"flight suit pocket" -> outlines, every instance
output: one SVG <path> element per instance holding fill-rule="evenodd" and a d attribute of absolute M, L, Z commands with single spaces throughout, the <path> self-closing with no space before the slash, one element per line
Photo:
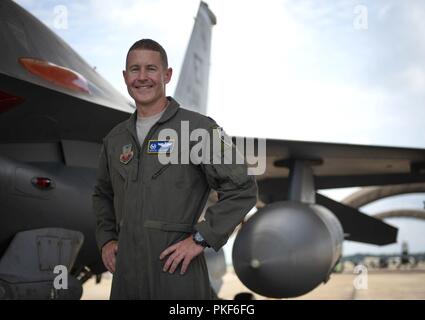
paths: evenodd
<path fill-rule="evenodd" d="M 156 179 L 163 173 L 171 166 L 171 163 L 167 163 L 169 164 L 164 165 L 152 175 L 152 179 Z"/>
<path fill-rule="evenodd" d="M 138 158 L 133 158 L 131 163 L 127 164 L 123 164 L 118 162 L 112 163 L 112 177 L 115 178 L 116 182 L 123 182 L 127 184 L 129 180 L 134 181 L 136 181 L 138 177 L 138 167 L 139 163 Z"/>
<path fill-rule="evenodd" d="M 114 196 L 113 202 L 117 223 L 122 223 L 122 219 L 124 219 L 127 209 L 128 205 L 127 196 L 129 192 L 129 185 L 133 169 L 133 165 L 125 165 L 117 162 L 111 164 L 111 180 L 113 188 Z M 117 225 L 117 232 L 123 227 L 118 225 Z"/>
<path fill-rule="evenodd" d="M 121 181 L 123 182 L 127 181 L 129 173 L 128 170 L 128 168 L 125 168 L 123 164 L 119 163 L 113 163 L 111 167 L 112 167 L 112 178 L 118 181 L 115 182 Z"/>

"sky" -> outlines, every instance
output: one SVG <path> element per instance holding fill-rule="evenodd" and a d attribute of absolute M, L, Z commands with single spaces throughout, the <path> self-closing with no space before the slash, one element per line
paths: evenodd
<path fill-rule="evenodd" d="M 425 63 L 425 2 L 420 0 L 401 1 L 395 0 L 266 0 L 209 0 L 208 4 L 217 17 L 217 24 L 213 30 L 208 113 L 231 135 L 271 138 L 425 148 Z M 152 38 L 163 44 L 169 56 L 169 64 L 174 68 L 174 76 L 167 90 L 169 95 L 174 92 L 186 48 L 199 4 L 199 0 L 73 0 L 15 0 L 41 20 L 61 37 L 118 90 L 128 97 L 122 76 L 127 49 L 139 38 Z M 345 242 L 344 253 L 367 252 L 380 253 L 401 252 L 401 241 L 407 240 L 412 252 L 425 251 L 425 222 L 406 219 L 393 219 L 388 222 L 400 228 L 399 244 L 382 247 L 371 246 Z M 416 194 L 380 200 L 361 209 L 370 214 L 391 209 L 402 208 L 423 209 L 424 195 Z M 325 192 L 339 201 L 355 189 Z M 58 15 L 66 11 L 66 24 L 58 22 Z"/>

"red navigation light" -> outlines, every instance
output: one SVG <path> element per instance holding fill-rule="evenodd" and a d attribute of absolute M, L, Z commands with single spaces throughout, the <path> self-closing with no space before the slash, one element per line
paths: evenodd
<path fill-rule="evenodd" d="M 90 94 L 88 82 L 84 77 L 75 71 L 46 61 L 30 58 L 20 58 L 19 61 L 25 68 L 26 70 L 35 75 L 58 86 L 75 91 Z"/>
<path fill-rule="evenodd" d="M 46 190 L 51 189 L 54 187 L 52 180 L 48 178 L 44 177 L 34 177 L 31 181 L 34 186 L 40 189 Z"/>
<path fill-rule="evenodd" d="M 11 95 L 2 91 L 0 91 L 0 113 L 5 112 L 11 109 L 24 101 L 24 99 L 16 96 Z"/>

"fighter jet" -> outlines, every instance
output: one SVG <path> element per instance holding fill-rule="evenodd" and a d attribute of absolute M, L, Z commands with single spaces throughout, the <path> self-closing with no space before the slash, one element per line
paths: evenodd
<path fill-rule="evenodd" d="M 128 118 L 135 108 L 110 85 L 73 50 L 38 20 L 11 0 L 0 2 L 0 35 L 4 50 L 0 54 L 0 203 L 1 213 L 0 236 L 0 299 L 35 298 L 79 298 L 81 294 L 81 283 L 93 275 L 99 275 L 105 272 L 94 237 L 95 224 L 91 201 L 100 146 L 103 137 L 118 123 Z M 258 211 L 240 228 L 233 250 L 233 261 L 236 273 L 248 288 L 262 295 L 279 298 L 297 296 L 309 291 L 328 279 L 341 254 L 341 246 L 344 239 L 381 245 L 396 242 L 397 229 L 356 209 L 317 194 L 317 189 L 357 186 L 398 184 L 425 181 L 425 150 L 281 140 L 267 140 L 267 153 L 262 156 L 267 164 L 265 173 L 257 177 L 259 193 Z M 206 4 L 201 2 L 174 97 L 183 105 L 204 113 L 206 109 L 212 25 L 216 24 L 216 18 Z M 54 285 L 58 265 L 66 266 L 69 273 L 68 290 L 57 289 Z M 224 271 L 222 258 L 213 255 L 210 273 L 219 280 Z M 253 154 L 246 153 L 247 159 L 253 158 Z"/>

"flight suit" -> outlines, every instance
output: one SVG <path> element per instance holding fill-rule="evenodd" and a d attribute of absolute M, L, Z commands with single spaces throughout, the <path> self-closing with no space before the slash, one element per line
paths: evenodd
<path fill-rule="evenodd" d="M 210 246 L 217 251 L 227 242 L 228 238 L 247 213 L 256 204 L 257 188 L 254 177 L 247 175 L 247 164 L 216 164 L 203 162 L 199 164 L 161 164 L 157 155 L 148 152 L 149 141 L 158 139 L 159 130 L 166 128 L 174 129 L 180 137 L 182 121 L 189 121 L 189 131 L 202 127 L 210 132 L 217 128 L 217 124 L 211 119 L 198 113 L 181 108 L 175 100 L 168 98 L 170 102 L 165 112 L 149 132 L 142 146 L 139 144 L 136 131 L 136 112 L 127 120 L 116 126 L 104 139 L 99 162 L 99 166 L 93 201 L 97 224 L 96 234 L 99 250 L 110 240 L 118 239 L 118 251 L 111 292 L 111 299 L 212 299 L 205 257 L 201 254 L 193 259 L 184 275 L 180 275 L 180 264 L 173 275 L 162 271 L 166 258 L 161 261 L 159 257 L 161 252 L 170 246 L 186 238 L 196 230 L 200 232 Z M 204 221 L 198 221 L 208 198 L 211 188 L 218 192 L 219 201 L 207 209 Z M 211 152 L 211 158 L 217 155 Z"/>

